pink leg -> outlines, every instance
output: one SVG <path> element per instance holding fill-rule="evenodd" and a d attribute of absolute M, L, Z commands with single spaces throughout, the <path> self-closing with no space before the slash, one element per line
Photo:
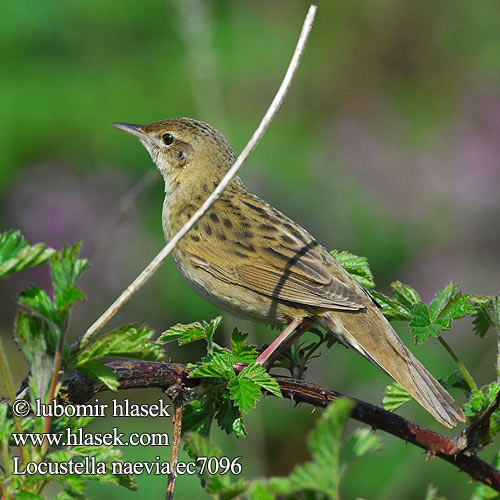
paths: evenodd
<path fill-rule="evenodd" d="M 292 342 L 299 336 L 304 333 L 307 328 L 305 325 L 294 334 L 293 333 L 298 326 L 302 324 L 304 318 L 300 317 L 292 319 L 292 321 L 285 329 L 258 357 L 254 363 L 262 365 L 267 364 L 269 368 L 271 367 L 274 362 L 288 346 Z"/>

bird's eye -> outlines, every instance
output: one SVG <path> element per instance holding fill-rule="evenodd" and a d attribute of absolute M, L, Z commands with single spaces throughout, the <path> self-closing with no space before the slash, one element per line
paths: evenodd
<path fill-rule="evenodd" d="M 165 145 L 167 145 L 167 146 L 172 144 L 174 140 L 174 136 L 173 135 L 169 133 L 166 133 L 162 135 L 162 140 Z"/>

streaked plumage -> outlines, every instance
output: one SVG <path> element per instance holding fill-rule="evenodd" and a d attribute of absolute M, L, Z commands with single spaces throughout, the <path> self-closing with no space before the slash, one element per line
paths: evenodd
<path fill-rule="evenodd" d="M 304 229 L 246 189 L 237 176 L 209 211 L 179 243 L 172 253 L 176 265 L 191 286 L 207 299 L 228 312 L 268 323 L 289 324 L 294 318 L 303 318 L 307 324 L 321 326 L 336 336 L 342 343 L 353 348 L 405 387 L 416 400 L 444 425 L 453 426 L 456 419 L 464 420 L 463 412 L 448 394 L 404 345 L 363 288 L 345 270 L 332 255 Z M 118 128 L 139 137 L 165 178 L 165 198 L 163 210 L 163 226 L 167 240 L 174 235 L 209 195 L 235 161 L 234 152 L 222 135 L 210 125 L 191 119 L 179 118 L 145 125 L 115 124 Z"/>

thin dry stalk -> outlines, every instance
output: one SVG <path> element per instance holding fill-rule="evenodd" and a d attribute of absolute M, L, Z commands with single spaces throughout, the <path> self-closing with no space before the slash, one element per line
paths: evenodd
<path fill-rule="evenodd" d="M 81 339 L 80 344 L 82 346 L 88 343 L 114 316 L 147 281 L 153 275 L 177 244 L 208 210 L 230 183 L 263 136 L 283 102 L 300 63 L 314 19 L 317 9 L 316 5 L 311 5 L 305 19 L 299 39 L 285 76 L 277 92 L 266 113 L 248 143 L 239 156 L 236 161 L 217 187 L 203 204 L 142 272 L 122 293 L 108 309 L 92 324 Z"/>

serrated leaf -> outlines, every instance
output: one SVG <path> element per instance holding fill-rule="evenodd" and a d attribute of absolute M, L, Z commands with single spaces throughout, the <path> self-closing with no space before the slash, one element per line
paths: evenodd
<path fill-rule="evenodd" d="M 295 467 L 289 477 L 276 481 L 272 479 L 271 484 L 278 486 L 281 493 L 289 494 L 308 490 L 322 493 L 335 500 L 340 498 L 340 482 L 341 478 L 340 463 L 341 439 L 346 424 L 353 407 L 353 403 L 346 399 L 339 399 L 331 404 L 324 412 L 316 428 L 309 437 L 308 445 L 313 461 Z"/>
<path fill-rule="evenodd" d="M 365 288 L 373 288 L 375 285 L 373 275 L 369 267 L 367 258 L 355 255 L 346 251 L 332 250 L 331 255 L 336 258 L 341 265 Z"/>
<path fill-rule="evenodd" d="M 244 437 L 248 434 L 247 433 L 242 417 L 235 419 L 232 426 L 233 430 L 238 437 Z"/>
<path fill-rule="evenodd" d="M 500 391 L 500 383 L 496 382 L 493 382 L 481 388 L 481 390 L 473 390 L 470 399 L 464 406 L 464 412 L 466 416 L 471 417 L 477 416 L 487 410 L 493 403 L 497 395 Z"/>
<path fill-rule="evenodd" d="M 133 324 L 124 326 L 101 337 L 93 343 L 89 345 L 79 354 L 77 362 L 77 367 L 90 361 L 101 358 L 105 356 L 120 356 L 138 359 L 149 360 L 161 360 L 165 357 L 162 348 L 151 340 L 155 332 L 145 325 L 141 327 L 137 324 Z"/>
<path fill-rule="evenodd" d="M 216 445 L 211 442 L 206 438 L 196 433 L 191 432 L 184 435 L 184 440 L 189 456 L 193 458 L 202 457 L 213 457 L 218 458 L 222 457 L 222 452 L 220 448 Z"/>
<path fill-rule="evenodd" d="M 482 336 L 488 331 L 490 327 L 497 328 L 500 334 L 500 315 L 499 298 L 498 296 L 494 297 L 474 296 L 470 298 L 473 308 L 473 329 L 476 334 Z"/>
<path fill-rule="evenodd" d="M 34 312 L 41 317 L 61 328 L 61 320 L 56 311 L 52 302 L 45 291 L 33 285 L 31 285 L 18 296 L 17 302 L 21 305 L 28 307 Z"/>
<path fill-rule="evenodd" d="M 416 337 L 417 344 L 421 343 L 431 337 L 438 337 L 442 331 L 446 331 L 450 329 L 453 320 L 459 319 L 471 313 L 473 309 L 470 299 L 470 295 L 462 295 L 457 286 L 452 281 L 445 287 L 440 289 L 428 306 L 421 302 L 417 303 L 411 311 L 412 317 L 410 321 L 410 325 Z"/>
<path fill-rule="evenodd" d="M 467 294 L 463 295 L 460 290 L 456 295 L 449 300 L 447 304 L 442 310 L 439 316 L 441 318 L 448 318 L 451 320 L 455 320 L 460 319 L 472 313 L 473 307 L 469 300 L 471 295 Z"/>
<path fill-rule="evenodd" d="M 277 382 L 275 378 L 274 378 L 267 372 L 263 366 L 259 365 L 251 364 L 241 371 L 238 378 L 242 377 L 247 377 L 261 387 L 265 389 L 281 399 L 282 397 L 281 391 Z"/>
<path fill-rule="evenodd" d="M 419 344 L 423 342 L 432 336 L 437 338 L 442 330 L 448 330 L 451 326 L 451 320 L 447 319 L 437 319 L 432 321 L 430 317 L 428 308 L 424 303 L 420 302 L 411 310 L 412 316 L 410 321 L 410 325 L 416 338 L 416 343 Z"/>
<path fill-rule="evenodd" d="M 240 376 L 233 379 L 228 382 L 228 387 L 231 399 L 233 400 L 235 405 L 238 406 L 243 414 L 247 413 L 250 409 L 254 407 L 262 395 L 259 385 L 248 377 L 241 377 L 241 373 Z"/>
<path fill-rule="evenodd" d="M 184 434 L 190 432 L 201 432 L 207 425 L 207 421 L 210 417 L 210 416 L 205 407 L 200 400 L 195 400 L 185 405 L 183 410 L 182 427 L 182 433 Z"/>
<path fill-rule="evenodd" d="M 104 364 L 99 361 L 95 360 L 91 360 L 78 366 L 78 370 L 90 376 L 90 377 L 106 386 L 109 389 L 113 391 L 117 391 L 119 384 L 117 377 L 113 370 Z"/>
<path fill-rule="evenodd" d="M 446 500 L 446 498 L 441 496 L 438 496 L 438 490 L 431 483 L 427 488 L 425 500 Z"/>
<path fill-rule="evenodd" d="M 385 387 L 384 392 L 387 395 L 383 398 L 382 402 L 385 409 L 392 412 L 399 408 L 402 405 L 412 399 L 411 395 L 399 384 L 395 382 Z"/>
<path fill-rule="evenodd" d="M 42 319 L 32 316 L 23 310 L 19 310 L 15 322 L 15 339 L 29 363 L 31 370 L 31 375 L 37 397 L 43 397 L 47 390 L 52 376 L 53 362 L 51 357 L 47 352 L 47 341 L 50 336 L 49 327 Z"/>
<path fill-rule="evenodd" d="M 189 378 L 206 377 L 221 377 L 227 379 L 236 378 L 232 365 L 233 361 L 232 353 L 228 351 L 219 351 L 206 355 L 202 360 L 202 361 L 195 364 L 188 364 L 188 368 L 190 371 Z"/>
<path fill-rule="evenodd" d="M 249 334 L 241 333 L 235 328 L 232 334 L 231 344 L 231 348 L 234 358 L 234 362 L 238 362 L 250 364 L 254 362 L 257 358 L 258 354 L 256 351 L 256 346 L 252 345 L 245 345 L 245 342 Z"/>
<path fill-rule="evenodd" d="M 61 251 L 54 254 L 51 259 L 51 273 L 54 291 L 54 304 L 58 319 L 59 326 L 63 328 L 67 322 L 69 310 L 77 301 L 86 299 L 84 295 L 76 284 L 81 275 L 89 266 L 87 259 L 78 259 L 78 253 L 80 246 L 80 242 L 69 248 L 66 247 Z"/>
<path fill-rule="evenodd" d="M 220 323 L 222 317 L 218 316 L 210 321 L 209 323 L 203 322 L 195 322 L 188 324 L 177 324 L 162 333 L 156 342 L 162 344 L 176 340 L 178 340 L 178 345 L 183 345 L 194 341 L 201 340 L 210 341 Z"/>
<path fill-rule="evenodd" d="M 216 474 L 214 475 L 208 474 L 206 468 L 202 476 L 206 482 L 206 491 L 219 500 L 228 500 L 235 498 L 247 489 L 247 484 L 241 480 L 236 483 L 231 483 L 230 478 L 230 474 Z M 188 433 L 184 436 L 185 448 L 191 458 L 195 459 L 199 457 L 209 457 L 222 458 L 222 451 L 207 439 L 195 433 Z"/>
<path fill-rule="evenodd" d="M 430 303 L 428 307 L 431 320 L 433 320 L 439 317 L 441 313 L 455 293 L 458 288 L 459 287 L 452 282 L 449 282 L 445 287 L 440 289 Z"/>
<path fill-rule="evenodd" d="M 249 493 L 248 491 L 250 500 L 275 500 L 276 498 L 275 494 L 270 490 L 265 481 L 261 480 L 256 480 L 251 483 Z"/>
<path fill-rule="evenodd" d="M 43 264 L 49 260 L 56 251 L 41 243 L 31 245 L 25 240 L 20 231 L 14 230 L 0 233 L 0 279 L 29 268 Z"/>
<path fill-rule="evenodd" d="M 390 321 L 409 321 L 411 317 L 410 310 L 405 306 L 383 294 L 376 291 L 372 290 L 368 292 L 380 307 L 382 312 L 386 318 Z"/>
<path fill-rule="evenodd" d="M 64 247 L 62 251 L 55 253 L 51 260 L 51 273 L 53 281 L 55 302 L 57 303 L 64 304 L 64 295 L 74 296 L 73 292 L 68 294 L 67 289 L 74 287 L 84 271 L 89 268 L 90 265 L 86 259 L 78 259 L 78 252 L 82 243 L 77 243 L 71 247 Z"/>
<path fill-rule="evenodd" d="M 370 429 L 364 428 L 362 429 L 357 429 L 342 443 L 340 453 L 340 477 L 342 478 L 345 474 L 348 467 L 354 460 L 368 454 L 373 453 L 382 449 L 380 437 L 374 434 Z"/>
<path fill-rule="evenodd" d="M 223 396 L 217 405 L 217 411 L 215 415 L 216 420 L 220 428 L 224 430 L 228 435 L 235 431 L 234 425 L 235 421 L 241 417 L 241 413 L 239 409 L 235 406 L 230 398 L 225 394 Z"/>
<path fill-rule="evenodd" d="M 399 281 L 396 281 L 390 284 L 392 285 L 394 299 L 410 309 L 416 304 L 421 302 L 420 296 L 411 286 L 404 284 Z"/>

